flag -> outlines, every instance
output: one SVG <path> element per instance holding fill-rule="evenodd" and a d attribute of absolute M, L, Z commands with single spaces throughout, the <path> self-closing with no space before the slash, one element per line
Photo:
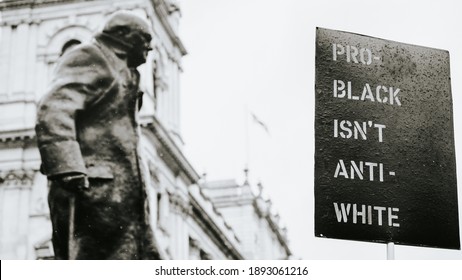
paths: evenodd
<path fill-rule="evenodd" d="M 252 117 L 254 122 L 261 126 L 268 134 L 269 136 L 269 130 L 266 124 L 259 119 L 254 113 L 251 113 Z"/>

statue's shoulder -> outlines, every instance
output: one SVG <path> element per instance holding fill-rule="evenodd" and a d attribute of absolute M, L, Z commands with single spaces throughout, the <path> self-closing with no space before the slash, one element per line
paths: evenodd
<path fill-rule="evenodd" d="M 107 61 L 104 55 L 99 47 L 94 43 L 84 43 L 75 47 L 64 54 L 61 58 L 59 62 L 60 65 L 66 67 L 89 67 L 102 66 L 107 65 Z"/>
<path fill-rule="evenodd" d="M 104 81 L 109 84 L 114 80 L 112 68 L 106 57 L 95 43 L 85 43 L 74 47 L 63 54 L 63 55 L 58 61 L 53 74 L 53 87 L 62 86 L 70 81 L 77 82 L 77 81 L 83 84 L 97 84 L 101 85 Z"/>

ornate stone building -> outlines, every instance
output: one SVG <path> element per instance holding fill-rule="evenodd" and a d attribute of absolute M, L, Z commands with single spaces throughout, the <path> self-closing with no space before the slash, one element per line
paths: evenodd
<path fill-rule="evenodd" d="M 247 180 L 242 185 L 233 180 L 224 180 L 220 181 L 207 182 L 203 184 L 204 193 L 210 198 L 215 206 L 235 231 L 242 245 L 242 253 L 245 259 L 277 259 L 286 258 L 292 254 L 287 243 L 287 229 L 280 227 L 279 214 L 272 213 L 272 202 L 268 199 L 264 199 L 262 195 L 263 187 L 261 183 L 258 184 L 258 192 L 256 195 Z"/>
<path fill-rule="evenodd" d="M 146 179 L 151 212 L 151 224 L 164 259 L 201 259 L 288 258 L 290 254 L 284 232 L 270 215 L 257 215 L 238 223 L 238 217 L 223 214 L 228 212 L 217 199 L 220 189 L 209 190 L 182 152 L 183 141 L 180 128 L 180 100 L 179 77 L 182 70 L 181 61 L 186 51 L 178 35 L 178 28 L 181 12 L 177 1 L 171 0 L 9 0 L 0 2 L 0 181 L 0 259 L 41 259 L 52 258 L 51 231 L 47 201 L 47 180 L 39 171 L 40 161 L 34 133 L 36 104 L 46 90 L 55 62 L 66 49 L 88 40 L 97 31 L 106 16 L 120 9 L 132 10 L 149 20 L 154 28 L 153 49 L 146 64 L 140 66 L 141 79 L 140 87 L 144 94 L 141 115 L 143 163 L 149 172 Z M 244 232 L 258 228 L 247 223 L 258 223 L 260 219 L 267 224 L 268 236 L 277 236 L 273 243 L 254 245 Z M 269 245 L 277 248 L 270 254 L 265 246 Z M 259 213 L 267 213 L 258 208 L 253 208 Z M 257 195 L 252 203 L 259 203 Z"/>

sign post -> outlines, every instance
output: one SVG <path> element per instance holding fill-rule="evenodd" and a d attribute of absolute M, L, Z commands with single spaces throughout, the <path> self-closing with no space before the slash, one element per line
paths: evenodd
<path fill-rule="evenodd" d="M 387 260 L 393 260 L 395 259 L 394 254 L 394 244 L 393 242 L 389 242 L 388 244 L 387 242 Z"/>
<path fill-rule="evenodd" d="M 345 32 L 318 28 L 316 38 L 316 84 L 315 88 L 316 104 L 315 129 L 315 235 L 321 237 L 387 243 L 389 256 L 394 257 L 393 244 L 399 244 L 454 249 L 460 249 L 452 103 L 450 83 L 449 55 L 447 51 L 411 45 Z"/>

